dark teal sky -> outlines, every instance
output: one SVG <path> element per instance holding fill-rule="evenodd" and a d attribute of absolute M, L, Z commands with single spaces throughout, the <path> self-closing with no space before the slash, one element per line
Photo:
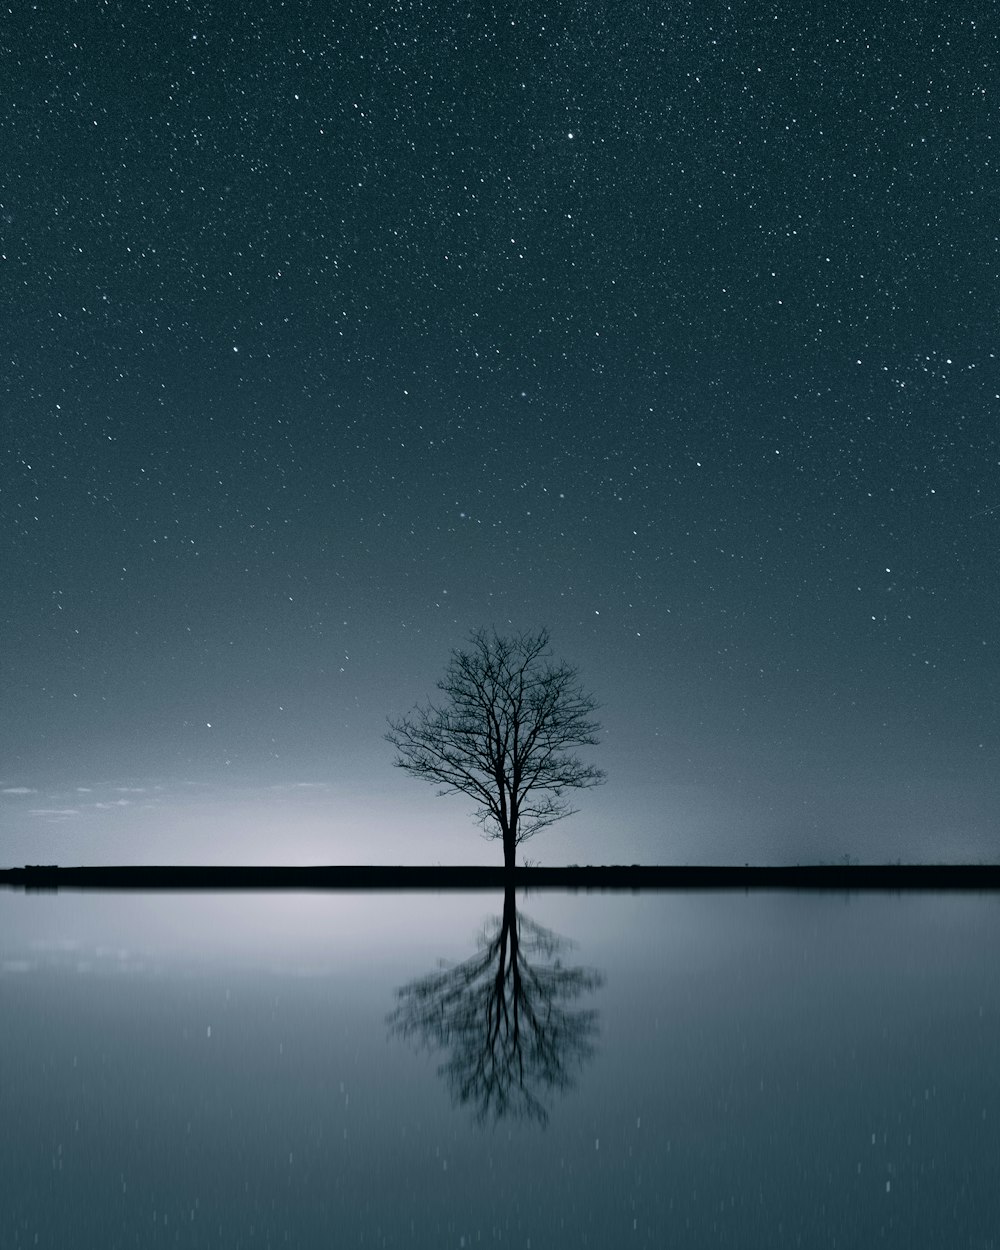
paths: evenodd
<path fill-rule="evenodd" d="M 0 194 L 4 465 L 0 763 L 0 858 L 128 852 L 239 856 L 219 831 L 248 829 L 248 855 L 396 858 L 490 858 L 461 808 L 392 773 L 383 720 L 425 695 L 471 627 L 547 628 L 604 705 L 606 786 L 575 819 L 527 849 L 542 860 L 996 856 L 998 777 L 997 539 L 1000 522 L 995 25 L 974 6 L 595 4 L 477 8 L 452 4 L 228 5 L 50 4 L 8 16 Z"/>

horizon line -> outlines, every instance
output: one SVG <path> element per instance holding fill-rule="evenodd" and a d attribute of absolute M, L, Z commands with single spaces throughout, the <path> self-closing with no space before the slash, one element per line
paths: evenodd
<path fill-rule="evenodd" d="M 840 862 L 824 864 L 744 865 L 646 865 L 634 864 L 496 867 L 464 865 L 324 865 L 302 866 L 254 865 L 133 865 L 69 866 L 38 864 L 0 869 L 0 887 L 30 891 L 85 890 L 153 890 L 157 891 L 212 890 L 428 890 L 495 889 L 518 885 L 537 889 L 630 890 L 768 890 L 925 892 L 930 891 L 1000 891 L 1000 863 L 870 863 Z"/>

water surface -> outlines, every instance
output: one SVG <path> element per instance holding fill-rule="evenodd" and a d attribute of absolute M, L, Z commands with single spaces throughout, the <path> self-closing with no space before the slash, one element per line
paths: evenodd
<path fill-rule="evenodd" d="M 0 894 L 0 1108 L 0 1244 L 14 1246 L 611 1246 L 623 1245 L 992 1246 L 1000 1226 L 1000 995 L 994 955 L 1000 947 L 1000 907 L 995 896 L 730 894 L 580 895 L 422 894 L 30 895 Z"/>

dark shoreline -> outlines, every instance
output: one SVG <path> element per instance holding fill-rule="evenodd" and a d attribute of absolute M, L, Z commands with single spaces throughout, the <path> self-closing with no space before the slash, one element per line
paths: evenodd
<path fill-rule="evenodd" d="M 0 870 L 0 888 L 34 891 L 92 890 L 202 891 L 337 890 L 496 890 L 512 884 L 524 889 L 606 891 L 706 890 L 889 891 L 1000 891 L 1000 864 L 837 864 L 773 866 L 621 866 L 518 867 L 510 874 L 503 869 L 466 866 L 326 866 L 298 867 L 241 866 L 136 866 L 72 867 L 36 865 Z"/>

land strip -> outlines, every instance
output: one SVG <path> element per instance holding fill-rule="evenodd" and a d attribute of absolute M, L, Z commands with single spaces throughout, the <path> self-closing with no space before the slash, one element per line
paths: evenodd
<path fill-rule="evenodd" d="M 1000 891 L 1000 864 L 835 864 L 762 866 L 662 865 L 629 865 L 545 867 L 519 867 L 509 874 L 502 868 L 459 866 L 92 866 L 29 865 L 0 871 L 0 887 L 33 891 L 74 890 L 144 890 L 163 891 L 240 890 L 497 890 L 511 884 L 523 889 L 616 891 L 674 890 L 923 891 Z"/>

